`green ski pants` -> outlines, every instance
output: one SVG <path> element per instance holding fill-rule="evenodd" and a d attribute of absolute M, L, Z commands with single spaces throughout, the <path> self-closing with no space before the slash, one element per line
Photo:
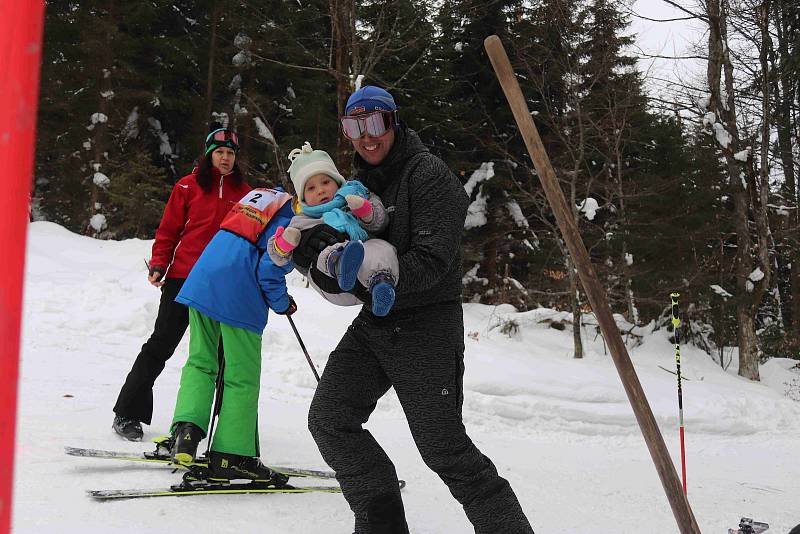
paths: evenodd
<path fill-rule="evenodd" d="M 214 320 L 192 308 L 189 308 L 189 324 L 190 328 L 189 357 L 183 368 L 172 426 L 172 430 L 180 422 L 192 422 L 207 434 L 219 368 L 218 353 L 219 339 L 221 335 L 225 347 L 224 380 L 224 397 L 210 450 L 251 457 L 259 456 L 257 418 L 260 383 L 261 353 L 261 335 L 248 330 L 231 326 Z"/>

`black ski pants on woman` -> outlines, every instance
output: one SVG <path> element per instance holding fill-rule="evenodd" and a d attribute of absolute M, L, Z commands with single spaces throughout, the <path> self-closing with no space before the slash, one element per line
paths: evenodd
<path fill-rule="evenodd" d="M 187 307 L 174 301 L 186 279 L 167 278 L 161 289 L 161 297 L 153 333 L 143 346 L 132 367 L 120 392 L 114 408 L 115 413 L 147 424 L 151 423 L 153 408 L 153 386 L 156 379 L 164 369 L 166 362 L 173 354 L 188 326 L 189 316 Z"/>
<path fill-rule="evenodd" d="M 493 463 L 477 449 L 466 433 L 461 414 L 463 395 L 463 311 L 459 301 L 392 313 L 386 318 L 379 319 L 364 311 L 355 319 L 329 358 L 309 411 L 309 428 L 325 461 L 335 470 L 345 497 L 355 514 L 355 534 L 404 534 L 408 532 L 394 465 L 370 433 L 362 427 L 390 386 L 394 387 L 407 419 L 414 440 L 423 460 L 444 482 L 463 507 L 477 534 L 533 534 L 532 530 L 509 483 L 499 475 Z"/>

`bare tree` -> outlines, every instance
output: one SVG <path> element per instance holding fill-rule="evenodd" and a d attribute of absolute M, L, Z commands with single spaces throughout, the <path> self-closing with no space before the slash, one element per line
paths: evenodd
<path fill-rule="evenodd" d="M 735 310 L 739 351 L 739 375 L 754 380 L 760 380 L 758 367 L 760 352 L 755 323 L 756 315 L 763 296 L 770 283 L 771 271 L 769 243 L 771 238 L 767 214 L 769 188 L 767 151 L 769 147 L 769 91 L 763 90 L 767 88 L 766 45 L 768 26 L 769 0 L 765 0 L 758 6 L 759 26 L 761 33 L 760 62 L 762 66 L 761 134 L 760 171 L 756 171 L 752 148 L 741 141 L 739 125 L 742 118 L 737 112 L 739 90 L 736 83 L 728 35 L 730 6 L 728 0 L 707 0 L 706 13 L 709 26 L 707 79 L 710 94 L 705 119 L 725 160 L 733 202 L 737 249 L 735 259 L 736 299 Z"/>

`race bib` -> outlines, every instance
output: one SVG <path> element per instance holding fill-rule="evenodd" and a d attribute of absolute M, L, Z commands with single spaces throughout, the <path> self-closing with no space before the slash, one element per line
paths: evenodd
<path fill-rule="evenodd" d="M 255 244 L 274 215 L 287 203 L 293 198 L 287 193 L 265 188 L 258 188 L 251 191 L 238 202 L 225 217 L 220 227 L 237 235 Z"/>

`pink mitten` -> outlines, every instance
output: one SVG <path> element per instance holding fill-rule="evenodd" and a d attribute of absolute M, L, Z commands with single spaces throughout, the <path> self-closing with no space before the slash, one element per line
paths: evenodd
<path fill-rule="evenodd" d="M 360 219 L 367 221 L 371 219 L 373 210 L 372 205 L 367 200 L 360 196 L 356 195 L 346 195 L 345 199 L 352 213 Z"/>
<path fill-rule="evenodd" d="M 275 232 L 274 241 L 276 251 L 283 256 L 287 256 L 299 244 L 300 238 L 300 231 L 294 227 L 284 228 L 283 226 L 279 226 Z"/>

